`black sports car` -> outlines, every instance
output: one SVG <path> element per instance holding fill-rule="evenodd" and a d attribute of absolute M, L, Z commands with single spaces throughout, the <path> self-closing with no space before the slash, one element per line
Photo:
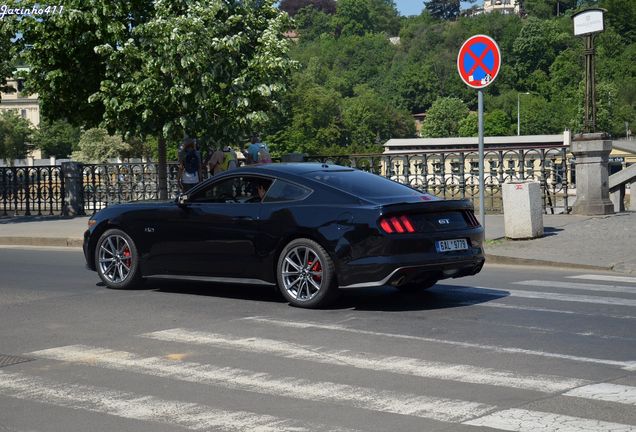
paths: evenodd
<path fill-rule="evenodd" d="M 84 252 L 88 267 L 97 272 L 102 281 L 110 288 L 131 288 L 147 277 L 180 278 L 232 283 L 277 285 L 286 299 L 295 306 L 311 308 L 326 305 L 339 289 L 389 285 L 408 292 L 428 288 L 441 279 L 477 274 L 484 264 L 483 244 L 484 232 L 473 212 L 472 203 L 466 200 L 446 201 L 376 175 L 347 167 L 310 163 L 255 165 L 232 170 L 213 177 L 172 201 L 135 202 L 107 207 L 92 217 L 84 237 Z"/>

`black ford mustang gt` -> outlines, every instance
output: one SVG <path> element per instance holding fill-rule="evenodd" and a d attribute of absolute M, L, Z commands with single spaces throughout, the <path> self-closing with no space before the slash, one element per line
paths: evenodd
<path fill-rule="evenodd" d="M 131 288 L 147 277 L 206 280 L 219 282 L 276 285 L 292 305 L 310 308 L 324 306 L 339 289 L 389 285 L 408 292 L 428 288 L 441 279 L 473 275 L 480 271 L 484 263 L 483 245 L 484 231 L 475 217 L 472 204 L 466 200 L 445 201 L 374 174 L 340 166 L 308 163 L 255 165 L 229 171 L 205 181 L 173 201 L 135 202 L 107 207 L 92 217 L 84 237 L 84 252 L 88 267 L 97 272 L 102 281 L 110 288 Z"/>

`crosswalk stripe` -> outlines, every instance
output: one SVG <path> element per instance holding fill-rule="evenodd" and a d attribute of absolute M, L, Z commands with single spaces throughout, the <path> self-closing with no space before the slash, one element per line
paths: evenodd
<path fill-rule="evenodd" d="M 636 286 L 605 285 L 591 284 L 571 282 L 537 280 L 536 280 L 529 280 L 525 281 L 514 282 L 514 284 L 519 285 L 541 287 L 571 289 L 592 291 L 597 292 L 611 292 L 632 294 L 636 294 Z"/>
<path fill-rule="evenodd" d="M 158 357 L 143 358 L 132 353 L 79 345 L 73 345 L 34 352 L 30 355 L 56 360 L 85 363 L 111 369 L 145 374 L 190 382 L 201 383 L 237 390 L 352 406 L 358 408 L 404 415 L 408 415 L 448 422 L 462 421 L 492 411 L 494 407 L 480 403 L 400 393 L 332 382 L 322 382 L 288 377 L 278 378 L 269 374 L 228 367 L 219 367 L 191 362 L 177 362 Z"/>
<path fill-rule="evenodd" d="M 502 430 L 517 432 L 554 431 L 563 432 L 634 432 L 636 427 L 629 425 L 582 418 L 550 413 L 520 409 L 510 409 L 499 411 L 477 419 L 467 421 L 462 424 L 486 427 Z"/>
<path fill-rule="evenodd" d="M 464 292 L 468 292 L 479 293 L 485 295 L 491 295 L 499 297 L 506 293 L 514 297 L 536 299 L 551 300 L 567 302 L 601 304 L 619 306 L 636 306 L 636 300 L 630 299 L 610 297 L 591 296 L 575 294 L 566 294 L 546 292 L 541 292 L 526 290 L 503 289 L 488 287 L 479 287 L 453 287 L 453 290 Z"/>
<path fill-rule="evenodd" d="M 636 319 L 636 316 L 630 315 L 622 315 L 598 313 L 591 313 L 561 309 L 547 308 L 536 307 L 505 304 L 492 302 L 486 303 L 462 302 L 458 305 L 476 307 L 485 307 L 507 309 L 520 310 L 538 312 L 543 312 L 560 314 L 585 316 L 594 317 L 601 317 L 619 319 Z"/>
<path fill-rule="evenodd" d="M 566 396 L 570 396 L 617 403 L 632 405 L 636 405 L 636 387 L 607 383 L 600 383 L 598 384 L 593 384 L 573 389 L 565 393 Z"/>
<path fill-rule="evenodd" d="M 192 403 L 160 399 L 155 397 L 113 390 L 101 387 L 73 384 L 65 384 L 37 377 L 28 376 L 20 373 L 8 373 L 0 371 L 0 394 L 17 399 L 33 401 L 68 408 L 100 413 L 133 420 L 148 421 L 198 431 L 219 431 L 236 432 L 247 431 L 280 432 L 288 431 L 309 432 L 317 431 L 329 432 L 355 432 L 347 429 L 318 424 L 307 424 L 307 422 L 242 411 L 229 411 Z"/>
<path fill-rule="evenodd" d="M 555 358 L 587 363 L 600 364 L 618 367 L 628 371 L 636 370 L 636 361 L 619 361 L 578 356 L 519 348 L 490 345 L 418 336 L 390 333 L 378 332 L 366 330 L 350 328 L 337 324 L 323 324 L 307 322 L 302 322 L 279 320 L 256 316 L 242 318 L 245 320 L 287 328 L 314 328 L 333 331 L 339 331 L 357 334 L 363 334 L 373 336 L 379 336 L 400 339 L 437 343 L 468 348 L 479 349 L 496 352 L 539 356 L 550 358 Z"/>
<path fill-rule="evenodd" d="M 619 276 L 611 275 L 604 275 L 586 274 L 584 275 L 567 276 L 567 278 L 578 279 L 582 279 L 602 281 L 613 282 L 633 283 L 636 284 L 636 277 Z"/>
<path fill-rule="evenodd" d="M 144 334 L 142 336 L 159 340 L 204 345 L 280 356 L 292 359 L 300 359 L 324 364 L 341 365 L 363 369 L 429 378 L 523 389 L 545 392 L 558 392 L 585 385 L 588 381 L 551 375 L 524 375 L 509 371 L 478 367 L 471 365 L 424 361 L 414 358 L 395 356 L 385 356 L 362 352 L 355 352 L 347 350 L 329 350 L 323 347 L 297 344 L 262 338 L 233 338 L 218 334 L 177 328 Z"/>

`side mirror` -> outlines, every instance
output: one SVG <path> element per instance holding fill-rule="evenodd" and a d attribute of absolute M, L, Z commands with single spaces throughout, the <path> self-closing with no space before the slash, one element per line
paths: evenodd
<path fill-rule="evenodd" d="M 189 198 L 187 194 L 181 194 L 177 196 L 176 201 L 179 206 L 185 206 L 188 204 L 189 200 Z"/>

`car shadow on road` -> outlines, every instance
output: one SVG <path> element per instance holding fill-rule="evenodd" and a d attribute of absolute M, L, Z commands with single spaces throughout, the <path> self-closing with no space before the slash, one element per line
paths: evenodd
<path fill-rule="evenodd" d="M 259 285 L 235 284 L 227 284 L 207 282 L 176 280 L 160 279 L 147 279 L 143 285 L 143 289 L 166 293 L 182 294 L 213 297 L 228 298 L 240 300 L 247 300 L 280 303 L 284 303 L 284 300 L 275 287 Z"/>
<path fill-rule="evenodd" d="M 356 310 L 393 312 L 443 309 L 464 307 L 488 302 L 509 296 L 509 292 L 504 290 L 482 289 L 468 286 L 448 285 L 441 283 L 429 289 L 414 293 L 403 293 L 392 287 L 372 288 L 346 291 L 334 306 L 338 308 L 350 308 Z"/>
<path fill-rule="evenodd" d="M 509 292 L 502 290 L 476 288 L 468 286 L 446 285 L 442 283 L 430 289 L 411 294 L 403 293 L 392 287 L 361 288 L 352 290 L 343 290 L 337 300 L 323 309 L 330 310 L 347 309 L 352 310 L 393 312 L 442 309 L 464 307 L 488 302 L 509 296 Z M 227 284 L 191 281 L 150 279 L 145 282 L 142 289 L 165 293 L 193 295 L 265 302 L 270 303 L 286 303 L 282 296 L 275 287 L 257 285 Z"/>

